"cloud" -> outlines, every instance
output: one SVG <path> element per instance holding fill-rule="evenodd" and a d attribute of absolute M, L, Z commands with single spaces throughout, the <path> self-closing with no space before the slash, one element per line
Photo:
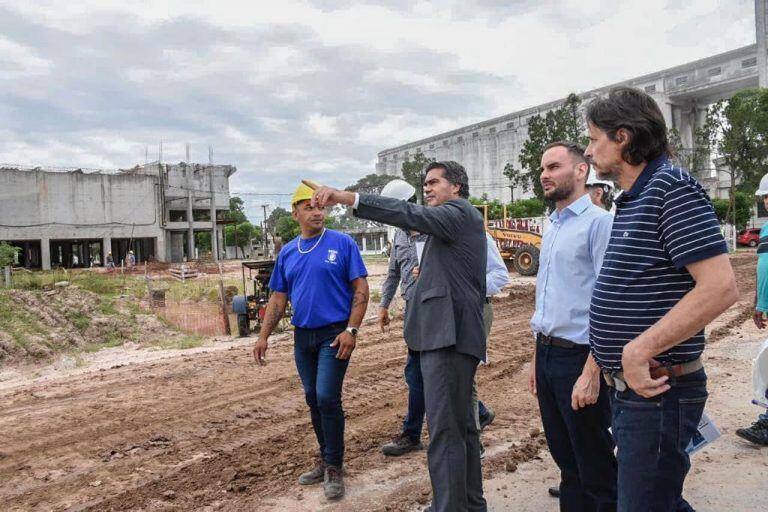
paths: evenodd
<path fill-rule="evenodd" d="M 664 0 L 606 3 L 600 0 L 564 0 L 544 3 L 531 0 L 454 0 L 439 2 L 320 0 L 272 2 L 187 1 L 128 2 L 113 0 L 44 0 L 29 2 L 0 1 L 0 115 L 5 120 L 0 139 L 0 161 L 39 165 L 127 167 L 157 155 L 159 141 L 163 141 L 165 161 L 183 161 L 185 143 L 191 143 L 193 160 L 206 162 L 209 144 L 214 147 L 214 161 L 238 166 L 231 189 L 277 195 L 292 190 L 301 178 L 311 177 L 343 187 L 373 171 L 377 151 L 565 96 L 752 43 L 754 39 L 753 3 L 748 0 L 685 2 Z M 248 212 L 261 217 L 260 202 L 286 206 L 288 198 L 276 196 L 247 196 Z"/>

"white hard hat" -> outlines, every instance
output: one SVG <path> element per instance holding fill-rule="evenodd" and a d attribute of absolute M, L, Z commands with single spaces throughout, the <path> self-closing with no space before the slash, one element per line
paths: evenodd
<path fill-rule="evenodd" d="M 766 391 L 768 388 L 768 339 L 762 345 L 757 357 L 754 361 L 753 366 L 753 385 L 755 396 L 754 395 L 755 401 L 768 405 L 768 398 L 766 395 Z"/>
<path fill-rule="evenodd" d="M 586 185 L 589 186 L 605 185 L 610 187 L 611 189 L 615 188 L 615 184 L 611 181 L 599 179 L 596 172 L 593 167 L 590 166 L 590 168 L 587 181 L 586 180 Z"/>
<path fill-rule="evenodd" d="M 767 195 L 768 193 L 768 173 L 761 178 L 758 189 L 755 194 L 756 196 L 760 196 Z"/>
<path fill-rule="evenodd" d="M 400 179 L 394 179 L 385 185 L 380 193 L 383 196 L 401 200 L 408 200 L 415 194 L 416 190 L 412 185 L 405 181 Z"/>

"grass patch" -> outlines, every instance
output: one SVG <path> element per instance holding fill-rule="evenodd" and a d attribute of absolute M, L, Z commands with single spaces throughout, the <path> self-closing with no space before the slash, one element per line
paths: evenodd
<path fill-rule="evenodd" d="M 202 336 L 190 334 L 179 338 L 168 338 L 153 345 L 160 349 L 186 349 L 201 347 L 206 339 Z"/>
<path fill-rule="evenodd" d="M 89 327 L 90 323 L 90 319 L 83 311 L 78 310 L 70 312 L 66 315 L 67 318 L 78 330 L 83 331 Z"/>
<path fill-rule="evenodd" d="M 26 337 L 30 334 L 43 335 L 47 334 L 47 329 L 33 316 L 29 314 L 21 308 L 11 299 L 7 293 L 0 292 L 0 325 L 4 331 L 8 333 L 20 347 L 26 349 L 28 345 Z"/>
<path fill-rule="evenodd" d="M 119 314 L 115 306 L 112 298 L 106 298 L 98 303 L 98 308 L 99 312 L 104 315 L 115 315 Z"/>

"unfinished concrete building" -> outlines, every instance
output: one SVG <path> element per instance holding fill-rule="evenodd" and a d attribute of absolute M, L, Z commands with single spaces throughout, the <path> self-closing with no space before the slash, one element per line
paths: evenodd
<path fill-rule="evenodd" d="M 117 266 L 124 262 L 129 251 L 133 251 L 137 263 L 148 261 L 179 262 L 199 257 L 196 240 L 200 233 L 217 233 L 211 239 L 212 256 L 217 260 L 223 252 L 223 224 L 229 207 L 229 179 L 236 170 L 235 166 L 182 163 L 173 165 L 154 162 L 125 170 L 93 170 L 6 166 L 0 168 L 0 239 L 20 248 L 18 264 L 27 268 L 78 267 L 103 266 L 110 251 Z"/>

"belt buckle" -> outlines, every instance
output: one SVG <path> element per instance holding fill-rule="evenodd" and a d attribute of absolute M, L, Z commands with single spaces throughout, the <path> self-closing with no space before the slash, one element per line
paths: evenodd
<path fill-rule="evenodd" d="M 618 377 L 619 370 L 610 370 L 603 373 L 606 383 L 618 391 L 622 392 L 626 390 L 627 388 L 626 382 L 622 379 Z"/>
<path fill-rule="evenodd" d="M 612 374 L 612 378 L 614 382 L 614 386 L 617 391 L 622 392 L 627 390 L 627 385 L 625 381 L 621 378 L 617 376 L 620 372 L 617 370 L 615 370 L 611 372 Z"/>

